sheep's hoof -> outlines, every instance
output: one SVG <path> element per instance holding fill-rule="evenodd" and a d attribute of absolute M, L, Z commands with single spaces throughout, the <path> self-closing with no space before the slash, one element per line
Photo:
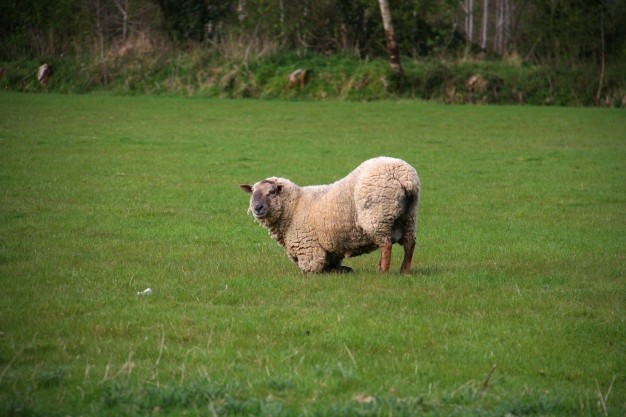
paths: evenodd
<path fill-rule="evenodd" d="M 348 273 L 352 273 L 353 271 L 353 269 L 349 267 L 345 266 L 340 266 L 334 271 L 337 273 L 343 274 Z"/>

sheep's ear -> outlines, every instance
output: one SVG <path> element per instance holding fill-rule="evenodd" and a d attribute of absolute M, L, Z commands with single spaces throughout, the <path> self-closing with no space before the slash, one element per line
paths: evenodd
<path fill-rule="evenodd" d="M 252 187 L 251 185 L 243 184 L 239 184 L 240 189 L 245 192 L 250 193 L 252 193 Z"/>
<path fill-rule="evenodd" d="M 279 193 L 283 190 L 284 183 L 281 178 L 277 178 L 275 176 L 272 180 L 272 182 L 276 189 L 276 193 L 278 194 Z"/>

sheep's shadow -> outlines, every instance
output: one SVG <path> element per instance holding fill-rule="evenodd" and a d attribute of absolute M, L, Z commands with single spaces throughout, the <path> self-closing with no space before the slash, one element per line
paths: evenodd
<path fill-rule="evenodd" d="M 440 275 L 444 272 L 443 269 L 435 265 L 424 265 L 426 266 L 422 266 L 414 267 L 411 272 L 411 275 L 432 276 Z"/>
<path fill-rule="evenodd" d="M 420 276 L 429 277 L 441 275 L 445 272 L 441 267 L 434 265 L 426 265 L 424 266 L 420 266 L 412 267 L 411 271 L 407 274 L 402 273 L 398 270 L 391 269 L 388 273 L 381 273 L 378 271 L 374 271 L 379 275 L 385 275 L 401 277 Z M 373 272 L 366 268 L 364 269 L 356 267 L 356 270 L 352 267 L 343 265 L 336 269 L 312 275 L 334 275 L 357 276 L 364 273 L 369 273 Z"/>

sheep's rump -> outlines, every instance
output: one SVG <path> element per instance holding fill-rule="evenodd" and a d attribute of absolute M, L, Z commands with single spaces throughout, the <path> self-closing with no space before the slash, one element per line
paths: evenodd
<path fill-rule="evenodd" d="M 357 223 L 376 245 L 380 246 L 391 243 L 403 243 L 406 236 L 415 236 L 416 210 L 419 196 L 419 178 L 414 168 L 402 160 L 382 157 L 369 160 L 362 164 L 357 172 L 354 191 L 354 197 L 357 219 Z"/>

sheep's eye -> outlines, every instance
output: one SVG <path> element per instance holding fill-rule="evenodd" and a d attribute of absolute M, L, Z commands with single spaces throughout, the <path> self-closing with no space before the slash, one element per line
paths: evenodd
<path fill-rule="evenodd" d="M 270 195 L 274 195 L 278 192 L 277 191 L 276 189 L 272 189 L 267 193 Z"/>

